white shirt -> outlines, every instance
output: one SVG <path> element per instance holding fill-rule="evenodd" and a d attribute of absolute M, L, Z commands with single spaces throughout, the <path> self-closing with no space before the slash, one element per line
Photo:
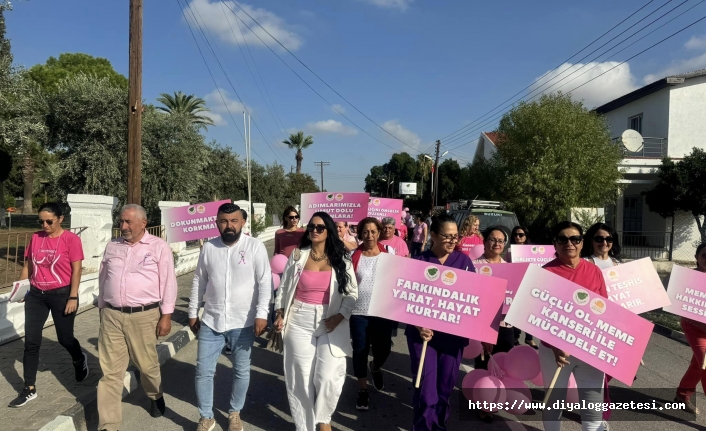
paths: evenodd
<path fill-rule="evenodd" d="M 611 267 L 615 266 L 615 263 L 612 258 L 605 259 L 605 260 L 595 255 L 593 255 L 588 258 L 586 258 L 586 260 L 592 263 L 593 263 L 601 269 L 611 268 Z"/>
<path fill-rule="evenodd" d="M 221 332 L 248 327 L 254 324 L 254 318 L 267 319 L 272 289 L 271 270 L 266 249 L 261 240 L 242 234 L 237 243 L 229 247 L 224 244 L 219 236 L 204 244 L 193 279 L 189 307 L 189 318 L 197 318 L 200 304 L 204 301 L 203 323 L 216 332 Z"/>

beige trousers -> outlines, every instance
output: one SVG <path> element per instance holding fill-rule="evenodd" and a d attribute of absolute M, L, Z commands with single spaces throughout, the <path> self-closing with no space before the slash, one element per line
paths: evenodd
<path fill-rule="evenodd" d="M 97 403 L 99 418 L 99 430 L 117 431 L 122 421 L 122 398 L 125 373 L 131 359 L 140 371 L 142 386 L 150 399 L 159 399 L 162 395 L 161 376 L 156 347 L 157 343 L 156 328 L 160 315 L 159 308 L 130 314 L 106 308 L 100 310 L 101 316 L 98 345 L 99 358 L 103 376 L 99 382 L 97 390 Z"/>

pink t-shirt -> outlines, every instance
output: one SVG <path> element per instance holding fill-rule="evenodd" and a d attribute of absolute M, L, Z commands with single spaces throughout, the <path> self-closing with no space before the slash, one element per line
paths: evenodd
<path fill-rule="evenodd" d="M 483 241 L 481 237 L 477 235 L 471 235 L 460 239 L 455 248 L 455 251 L 463 252 L 464 254 L 469 255 L 472 248 L 478 245 L 483 244 Z"/>
<path fill-rule="evenodd" d="M 394 249 L 396 255 L 406 257 L 410 255 L 407 243 L 399 237 L 394 235 L 390 239 L 382 240 L 384 239 L 378 240 L 380 244 L 388 246 Z"/>
<path fill-rule="evenodd" d="M 407 238 L 408 233 L 408 229 L 407 226 L 402 223 L 401 223 L 398 228 L 400 235 L 400 237 L 406 240 Z"/>
<path fill-rule="evenodd" d="M 332 271 L 317 271 L 303 270 L 298 283 L 295 294 L 295 299 L 308 304 L 324 305 L 330 303 L 330 284 L 332 275 Z"/>
<path fill-rule="evenodd" d="M 42 231 L 34 233 L 25 252 L 25 259 L 31 259 L 33 271 L 29 278 L 32 285 L 42 290 L 51 290 L 70 285 L 72 273 L 71 263 L 84 259 L 81 240 L 76 234 L 65 230 L 60 236 L 53 238 L 48 237 L 46 233 Z"/>

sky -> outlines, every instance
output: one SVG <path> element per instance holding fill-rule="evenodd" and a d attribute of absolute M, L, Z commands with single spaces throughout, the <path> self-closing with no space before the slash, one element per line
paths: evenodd
<path fill-rule="evenodd" d="M 304 151 L 302 170 L 320 182 L 320 172 L 314 161 L 327 161 L 323 184 L 328 191 L 361 191 L 371 166 L 384 164 L 394 152 L 430 153 L 437 138 L 443 142 L 440 150 L 463 165 L 471 161 L 480 132 L 494 130 L 501 115 L 518 99 L 530 100 L 544 91 L 566 91 L 590 109 L 665 76 L 706 68 L 706 19 L 635 57 L 631 57 L 706 15 L 704 0 L 598 0 L 578 2 L 505 0 L 497 2 L 409 0 L 269 0 L 239 3 L 213 0 L 149 0 L 144 3 L 143 70 L 143 99 L 150 104 L 162 93 L 181 91 L 204 98 L 216 126 L 208 128 L 207 137 L 244 155 L 243 110 L 251 112 L 253 124 L 251 132 L 253 159 L 262 164 L 281 163 L 288 172 L 295 166 L 294 152 L 280 142 L 299 129 L 313 136 L 314 144 Z M 128 75 L 128 1 L 57 0 L 16 0 L 5 18 L 16 64 L 29 67 L 65 52 L 80 52 L 109 59 L 118 72 Z M 638 10 L 634 15 L 574 57 L 581 50 Z M 651 24 L 615 48 L 607 50 L 647 25 Z"/>

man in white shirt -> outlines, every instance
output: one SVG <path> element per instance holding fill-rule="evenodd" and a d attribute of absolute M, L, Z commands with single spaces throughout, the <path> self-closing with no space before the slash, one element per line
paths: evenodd
<path fill-rule="evenodd" d="M 213 414 L 213 380 L 218 359 L 224 346 L 228 345 L 232 351 L 233 381 L 229 412 L 229 431 L 243 431 L 240 415 L 249 385 L 252 348 L 255 336 L 259 336 L 266 330 L 269 305 L 272 290 L 271 270 L 266 249 L 261 240 L 240 233 L 247 220 L 247 213 L 235 204 L 227 203 L 219 207 L 216 222 L 221 235 L 205 244 L 202 250 L 193 280 L 189 306 L 189 324 L 192 331 L 199 336 L 195 384 L 198 406 L 201 417 L 198 427 L 198 431 L 211 431 L 216 426 Z M 204 304 L 203 322 L 199 322 L 198 313 L 202 300 Z"/>

